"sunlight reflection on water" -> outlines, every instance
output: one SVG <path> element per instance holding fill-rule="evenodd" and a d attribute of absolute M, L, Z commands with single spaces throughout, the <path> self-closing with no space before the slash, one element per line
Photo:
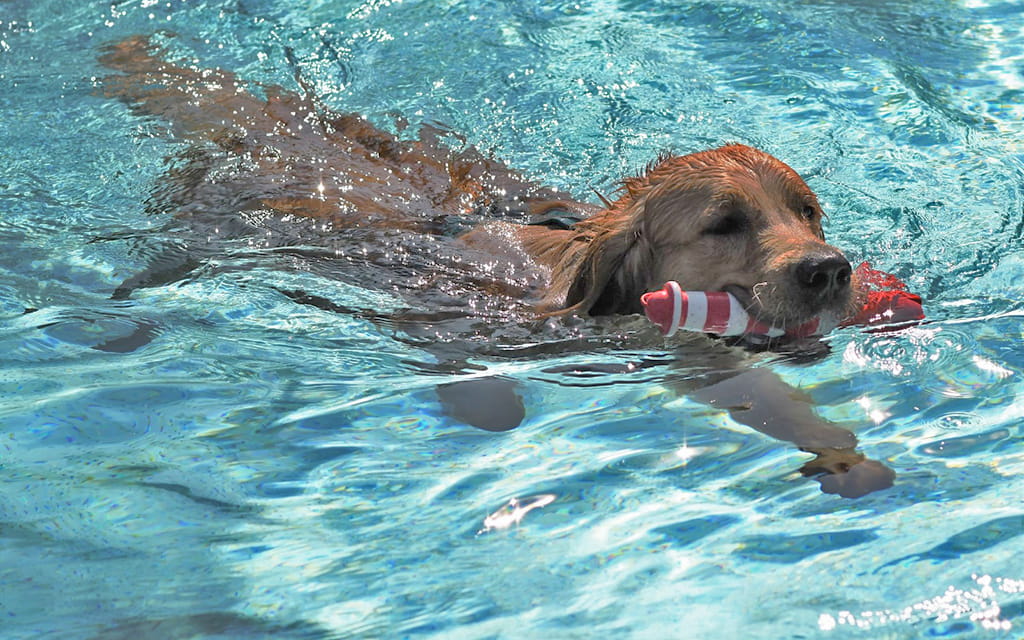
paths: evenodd
<path fill-rule="evenodd" d="M 209 1 L 96 3 L 0 2 L 0 137 L 0 350 L 0 467 L 0 609 L 5 637 L 381 637 L 513 637 L 581 634 L 665 637 L 913 637 L 1007 638 L 1021 629 L 1022 358 L 1021 105 L 1024 13 L 1013 3 L 884 2 L 482 3 Z M 864 451 L 898 471 L 894 488 L 853 501 L 824 494 L 798 471 L 810 455 L 757 433 L 671 389 L 673 378 L 700 375 L 629 323 L 534 324 L 457 292 L 429 299 L 454 315 L 477 307 L 480 319 L 393 321 L 406 293 L 434 278 L 466 276 L 453 254 L 434 254 L 399 283 L 351 265 L 368 256 L 392 264 L 408 259 L 401 244 L 345 245 L 322 223 L 301 232 L 256 207 L 232 223 L 210 211 L 212 252 L 187 276 L 110 300 L 123 281 L 191 242 L 160 177 L 190 167 L 163 125 L 96 95 L 99 49 L 124 37 L 168 27 L 157 39 L 190 64 L 230 68 L 247 80 L 294 86 L 298 76 L 338 110 L 360 112 L 382 127 L 447 126 L 531 176 L 592 201 L 667 148 L 683 152 L 735 140 L 762 146 L 799 169 L 826 205 L 830 239 L 903 278 L 926 298 L 929 323 L 892 333 L 835 332 L 831 354 L 815 362 L 766 364 L 816 401 L 822 414 L 856 431 Z M 445 413 L 436 385 L 488 375 L 515 382 L 527 411 L 523 426 L 501 434 L 475 430 Z M 244 162 L 212 171 L 220 188 L 253 168 Z M 298 304 L 283 291 L 314 293 L 335 307 Z"/>

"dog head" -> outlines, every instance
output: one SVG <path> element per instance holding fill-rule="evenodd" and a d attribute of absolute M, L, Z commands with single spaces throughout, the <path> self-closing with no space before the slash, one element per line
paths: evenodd
<path fill-rule="evenodd" d="M 579 223 L 578 228 L 587 245 L 580 250 L 567 289 L 566 306 L 595 315 L 640 312 L 640 294 L 661 288 L 665 281 L 676 280 L 684 290 L 730 291 L 756 318 L 775 326 L 795 326 L 825 311 L 846 316 L 854 303 L 851 266 L 841 251 L 825 242 L 821 225 L 822 211 L 814 193 L 792 168 L 768 154 L 741 144 L 688 155 L 662 158 L 642 175 L 624 182 L 623 195 L 605 211 Z"/>

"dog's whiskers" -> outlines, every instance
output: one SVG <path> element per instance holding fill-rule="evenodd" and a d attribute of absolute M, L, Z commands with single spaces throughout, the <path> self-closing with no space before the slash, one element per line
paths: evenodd
<path fill-rule="evenodd" d="M 763 304 L 760 297 L 762 289 L 768 285 L 768 281 L 763 281 L 754 285 L 751 290 L 752 297 L 763 309 Z"/>

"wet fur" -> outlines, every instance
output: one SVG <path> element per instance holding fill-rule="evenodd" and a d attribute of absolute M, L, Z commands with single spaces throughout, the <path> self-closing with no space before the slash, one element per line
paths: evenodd
<path fill-rule="evenodd" d="M 169 122 L 171 135 L 201 148 L 211 144 L 243 165 L 226 176 L 213 176 L 207 165 L 192 158 L 185 168 L 167 173 L 179 198 L 173 208 L 178 218 L 214 216 L 219 226 L 232 219 L 266 215 L 316 221 L 330 231 L 373 232 L 369 240 L 399 241 L 431 253 L 450 248 L 465 266 L 451 273 L 468 285 L 458 295 L 474 291 L 485 299 L 511 299 L 540 314 L 630 314 L 640 312 L 639 296 L 673 278 L 687 290 L 731 290 L 756 315 L 772 323 L 798 323 L 826 309 L 841 313 L 856 304 L 856 282 L 830 288 L 827 294 L 802 287 L 795 276 L 807 258 L 842 255 L 823 240 L 821 209 L 811 189 L 789 166 L 761 151 L 740 144 L 682 156 L 663 156 L 639 176 L 625 180 L 615 200 L 599 206 L 574 201 L 568 194 L 535 185 L 501 163 L 464 146 L 450 144 L 451 133 L 425 125 L 416 139 L 399 139 L 355 115 L 338 115 L 324 108 L 297 75 L 302 94 L 243 82 L 230 72 L 172 63 L 148 38 L 135 37 L 108 47 L 100 62 L 117 72 L 103 80 L 103 94 L 124 101 L 138 114 Z M 739 421 L 817 455 L 803 470 L 807 474 L 827 473 L 822 489 L 852 497 L 892 485 L 892 471 L 854 451 L 856 439 L 850 432 L 823 420 L 768 368 L 747 368 L 731 350 L 713 377 L 680 390 L 729 412 Z M 479 394 L 520 403 L 508 383 L 482 388 L 445 387 L 438 391 L 443 402 L 455 403 L 453 415 L 476 416 Z M 571 230 L 521 224 L 530 216 L 554 210 L 586 215 Z M 510 421 L 472 417 L 478 427 L 500 430 L 516 427 L 522 415 Z M 446 276 L 422 275 L 431 285 Z M 296 301 L 308 303 L 314 298 L 303 293 Z"/>
<path fill-rule="evenodd" d="M 688 290 L 730 290 L 758 317 L 777 324 L 797 324 L 826 309 L 842 314 L 855 304 L 854 287 L 825 300 L 810 300 L 794 285 L 793 266 L 808 254 L 839 251 L 825 243 L 821 227 L 821 209 L 813 192 L 790 167 L 762 151 L 739 144 L 683 156 L 664 156 L 638 176 L 624 181 L 618 198 L 606 208 L 575 201 L 567 194 L 535 185 L 501 163 L 468 148 L 453 150 L 442 131 L 426 125 L 416 140 L 401 140 L 354 115 L 336 115 L 323 108 L 312 95 L 299 95 L 274 86 L 251 87 L 226 70 L 192 68 L 166 61 L 148 39 L 139 37 L 112 46 L 100 61 L 121 73 L 104 79 L 105 94 L 126 101 L 138 114 L 157 115 L 171 123 L 173 133 L 182 139 L 211 142 L 247 163 L 245 178 L 235 178 L 230 197 L 238 211 L 261 211 L 328 222 L 336 228 L 368 226 L 433 234 L 438 216 L 478 216 L 480 223 L 458 238 L 463 245 L 519 269 L 538 264 L 550 274 L 542 290 L 527 295 L 539 312 L 575 312 L 596 315 L 639 313 L 639 296 L 673 278 Z M 556 209 L 589 216 L 569 231 L 522 224 L 525 217 Z M 218 186 L 198 181 L 193 195 L 195 212 L 224 193 L 202 194 Z M 717 219 L 739 215 L 742 228 L 731 234 L 709 233 Z M 191 214 L 188 204 L 179 215 Z"/>
<path fill-rule="evenodd" d="M 791 168 L 766 153 L 744 145 L 733 145 L 688 155 L 663 157 L 639 176 L 625 181 L 619 198 L 607 208 L 578 224 L 572 232 L 525 239 L 525 247 L 531 254 L 545 257 L 552 269 L 551 306 L 598 315 L 642 312 L 638 299 L 644 292 L 658 289 L 668 279 L 679 281 L 684 290 L 723 290 L 731 287 L 749 294 L 739 296 L 754 314 L 773 324 L 797 324 L 826 309 L 846 314 L 856 305 L 855 285 L 827 300 L 808 300 L 794 283 L 793 267 L 807 255 L 840 253 L 825 242 L 821 226 L 822 211 L 813 192 Z M 712 232 L 723 218 L 734 217 L 737 227 L 729 233 Z"/>

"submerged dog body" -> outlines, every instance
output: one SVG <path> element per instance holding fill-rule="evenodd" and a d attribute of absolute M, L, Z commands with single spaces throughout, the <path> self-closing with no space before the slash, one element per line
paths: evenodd
<path fill-rule="evenodd" d="M 507 263 L 490 272 L 518 273 L 537 264 L 548 272 L 531 280 L 541 291 L 510 290 L 510 294 L 529 298 L 542 311 L 571 311 L 596 315 L 640 313 L 640 295 L 674 279 L 685 289 L 730 291 L 756 318 L 777 326 L 796 325 L 825 310 L 842 316 L 856 305 L 850 266 L 839 250 L 825 243 L 821 227 L 822 211 L 813 192 L 789 166 L 763 152 L 740 144 L 683 156 L 665 156 L 638 177 L 625 180 L 619 199 L 603 208 L 575 201 L 567 194 L 532 184 L 501 163 L 468 149 L 453 152 L 435 128 L 425 127 L 416 141 L 402 141 L 356 116 L 334 116 L 317 105 L 314 98 L 264 86 L 265 99 L 258 98 L 233 74 L 220 70 L 197 70 L 164 61 L 144 38 L 133 38 L 111 48 L 101 61 L 124 74 L 105 79 L 104 91 L 129 103 L 136 112 L 158 116 L 171 123 L 173 133 L 186 140 L 211 142 L 248 165 L 226 181 L 198 180 L 188 188 L 188 201 L 179 206 L 178 215 L 205 215 L 212 203 L 228 201 L 237 214 L 265 212 L 314 220 L 339 228 L 372 228 L 454 236 L 492 267 L 496 260 Z M 587 216 L 569 230 L 522 224 L 528 216 L 555 210 Z M 498 290 L 504 285 L 497 276 L 488 288 Z"/>
<path fill-rule="evenodd" d="M 301 95 L 275 87 L 249 87 L 228 71 L 190 68 L 170 62 L 145 38 L 132 38 L 111 47 L 100 60 L 119 73 L 104 79 L 104 93 L 127 102 L 135 112 L 165 120 L 179 139 L 218 150 L 220 164 L 206 162 L 201 151 L 165 178 L 174 184 L 176 217 L 254 220 L 272 218 L 310 221 L 330 234 L 372 234 L 356 243 L 368 263 L 393 261 L 393 256 L 412 250 L 429 257 L 407 288 L 439 287 L 456 299 L 474 292 L 482 299 L 506 299 L 535 314 L 640 314 L 640 295 L 674 279 L 685 289 L 730 291 L 757 319 L 774 326 L 798 325 L 825 311 L 843 317 L 856 306 L 858 294 L 849 263 L 840 251 L 825 242 L 821 226 L 822 211 L 813 192 L 789 166 L 761 151 L 740 144 L 682 156 L 664 156 L 638 177 L 625 180 L 618 198 L 602 207 L 579 202 L 564 193 L 535 185 L 502 164 L 470 148 L 457 151 L 445 143 L 446 133 L 427 125 L 416 139 L 399 139 L 357 116 L 333 114 L 317 103 L 310 90 Z M 728 354 L 707 381 L 684 390 L 704 402 L 727 409 L 740 421 L 818 455 L 805 471 L 836 473 L 837 493 L 854 496 L 891 484 L 892 472 L 854 452 L 855 436 L 818 418 L 811 407 L 766 368 L 745 369 L 740 358 Z M 532 216 L 557 216 L 561 212 L 580 220 L 572 225 L 528 224 Z M 449 387 L 440 395 L 457 401 L 461 394 Z M 407 264 L 385 276 L 388 287 Z M 234 158 L 237 164 L 224 167 L 223 158 Z"/>

